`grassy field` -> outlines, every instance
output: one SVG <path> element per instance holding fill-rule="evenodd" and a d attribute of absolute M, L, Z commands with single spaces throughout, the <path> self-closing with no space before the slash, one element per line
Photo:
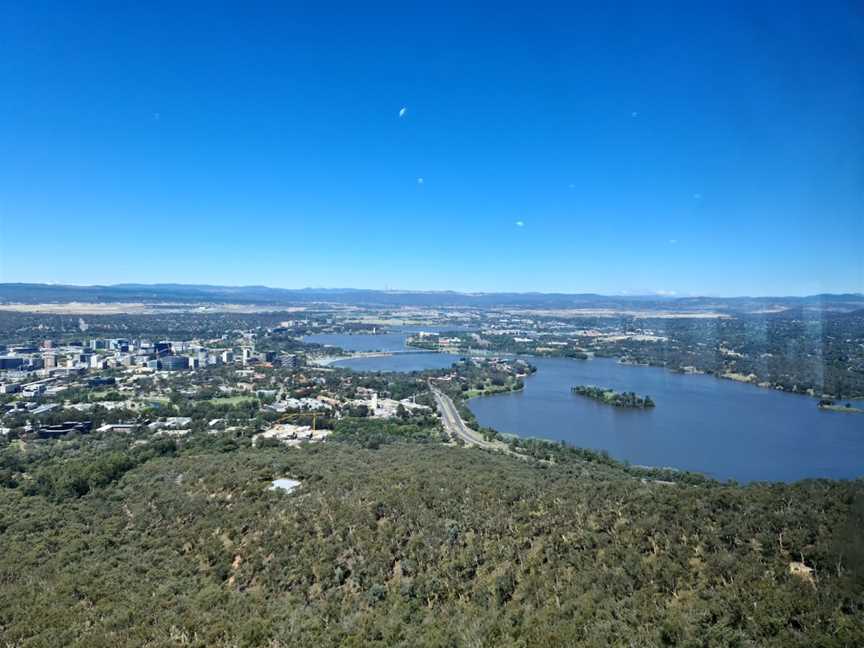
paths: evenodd
<path fill-rule="evenodd" d="M 488 382 L 483 389 L 471 389 L 464 393 L 465 398 L 473 398 L 479 396 L 485 396 L 502 393 L 506 393 L 519 390 L 520 388 L 514 382 L 506 385 L 494 385 Z"/>
<path fill-rule="evenodd" d="M 232 396 L 230 397 L 222 397 L 210 399 L 209 402 L 215 405 L 236 405 L 257 400 L 254 396 Z"/>

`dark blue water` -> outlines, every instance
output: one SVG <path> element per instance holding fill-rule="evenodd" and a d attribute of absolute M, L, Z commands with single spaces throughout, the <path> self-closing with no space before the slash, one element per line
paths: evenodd
<path fill-rule="evenodd" d="M 613 457 L 639 464 L 694 470 L 720 479 L 790 481 L 811 477 L 854 478 L 864 476 L 864 415 L 818 411 L 815 399 L 718 379 L 710 376 L 674 374 L 663 369 L 627 366 L 608 359 L 580 360 L 532 358 L 530 362 L 539 368 L 537 373 L 526 380 L 524 392 L 476 398 L 468 404 L 482 425 L 522 436 L 564 440 L 574 446 L 607 450 Z M 651 396 L 658 406 L 651 410 L 629 410 L 611 407 L 570 393 L 571 385 L 590 384 Z"/>

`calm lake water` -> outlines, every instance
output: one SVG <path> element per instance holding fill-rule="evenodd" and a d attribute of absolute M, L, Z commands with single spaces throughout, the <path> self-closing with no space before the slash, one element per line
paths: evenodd
<path fill-rule="evenodd" d="M 523 392 L 476 398 L 468 403 L 482 425 L 522 436 L 568 441 L 570 445 L 608 451 L 615 458 L 637 464 L 693 470 L 721 479 L 748 481 L 793 481 L 809 477 L 854 478 L 864 476 L 864 415 L 818 411 L 814 399 L 700 375 L 678 375 L 662 369 L 622 365 L 610 359 L 579 360 L 547 358 L 527 358 L 539 371 L 526 380 Z M 394 356 L 345 360 L 336 365 L 366 371 L 409 371 L 450 366 L 459 356 L 428 353 L 401 353 Z M 571 385 L 589 384 L 651 396 L 658 406 L 652 410 L 625 410 L 604 405 L 570 393 Z M 354 350 L 405 351 L 405 332 L 382 335 L 310 336 L 311 340 Z"/>
<path fill-rule="evenodd" d="M 376 335 L 362 334 L 347 335 L 343 334 L 320 334 L 302 337 L 303 341 L 333 346 L 352 351 L 365 352 L 381 351 L 395 353 L 391 356 L 351 358 L 334 362 L 333 366 L 353 369 L 361 371 L 403 372 L 447 368 L 460 358 L 457 355 L 425 352 L 412 352 L 412 348 L 406 345 L 407 337 L 418 330 L 401 329 L 396 331 Z M 437 330 L 433 328 L 423 328 L 427 331 Z"/>
<path fill-rule="evenodd" d="M 864 414 L 849 414 L 819 411 L 814 399 L 700 375 L 678 375 L 663 369 L 622 365 L 611 359 L 578 360 L 533 358 L 529 361 L 539 368 L 536 374 L 526 380 L 524 392 L 471 399 L 469 405 L 481 424 L 518 435 L 563 440 L 574 446 L 607 450 L 613 457 L 636 464 L 672 467 L 697 471 L 720 479 L 782 481 L 791 481 L 811 477 L 852 478 L 864 476 Z M 650 410 L 628 410 L 611 407 L 571 393 L 571 385 L 589 384 L 651 396 L 657 406 Z"/>

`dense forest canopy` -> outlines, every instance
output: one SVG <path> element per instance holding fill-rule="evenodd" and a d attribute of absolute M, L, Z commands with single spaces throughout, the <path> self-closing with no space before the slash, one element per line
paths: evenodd
<path fill-rule="evenodd" d="M 864 642 L 864 489 L 861 482 L 810 481 L 794 484 L 721 485 L 709 480 L 638 472 L 601 455 L 541 442 L 522 442 L 522 458 L 442 445 L 421 424 L 350 422 L 326 445 L 249 448 L 248 440 L 206 435 L 141 443 L 132 436 L 95 435 L 3 451 L 0 508 L 0 631 L 7 646 L 292 646 L 299 645 L 510 646 L 707 645 L 854 646 Z M 293 477 L 302 485 L 290 494 L 268 490 L 271 479 Z"/>

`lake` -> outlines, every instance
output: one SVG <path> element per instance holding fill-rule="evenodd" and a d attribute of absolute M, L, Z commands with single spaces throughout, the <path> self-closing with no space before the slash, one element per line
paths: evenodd
<path fill-rule="evenodd" d="M 864 477 L 864 415 L 818 411 L 815 399 L 701 375 L 679 375 L 663 369 L 622 365 L 611 359 L 580 360 L 557 358 L 527 358 L 539 371 L 526 380 L 523 392 L 475 398 L 468 404 L 482 425 L 519 436 L 563 440 L 575 446 L 608 451 L 612 457 L 637 464 L 697 471 L 719 479 L 789 481 L 811 477 L 850 478 Z M 334 364 L 364 371 L 408 371 L 447 367 L 459 357 L 454 355 L 429 353 L 397 353 L 391 356 L 347 359 Z M 651 396 L 658 406 L 650 410 L 628 410 L 611 407 L 570 393 L 571 386 L 589 384 Z M 310 336 L 307 340 L 359 351 L 405 351 L 406 331 L 379 335 Z"/>
<path fill-rule="evenodd" d="M 693 470 L 719 479 L 789 481 L 812 477 L 849 478 L 864 476 L 864 415 L 819 411 L 813 398 L 770 390 L 704 375 L 683 375 L 656 368 L 622 365 L 611 359 L 578 360 L 534 357 L 529 361 L 539 368 L 536 374 L 526 380 L 523 392 L 475 398 L 468 404 L 480 423 L 502 432 L 565 441 L 574 446 L 607 450 L 611 456 L 637 464 Z M 651 396 L 657 408 L 647 410 L 631 410 L 612 407 L 571 393 L 570 386 L 589 384 Z"/>
<path fill-rule="evenodd" d="M 448 368 L 461 357 L 456 355 L 430 352 L 419 352 L 407 346 L 406 342 L 409 335 L 421 329 L 399 330 L 376 335 L 366 334 L 319 334 L 302 337 L 303 341 L 342 348 L 349 351 L 366 352 L 382 351 L 395 354 L 390 356 L 350 358 L 333 362 L 332 366 L 353 369 L 359 371 L 404 372 Z M 438 330 L 433 327 L 421 330 L 427 331 Z"/>
<path fill-rule="evenodd" d="M 413 349 L 407 346 L 406 341 L 409 336 L 422 331 L 431 332 L 466 330 L 463 326 L 455 325 L 444 327 L 434 325 L 426 327 L 388 327 L 387 332 L 378 334 L 350 334 L 330 333 L 309 335 L 299 338 L 304 342 L 337 347 L 350 351 L 365 352 L 381 351 L 390 352 L 409 352 Z"/>

